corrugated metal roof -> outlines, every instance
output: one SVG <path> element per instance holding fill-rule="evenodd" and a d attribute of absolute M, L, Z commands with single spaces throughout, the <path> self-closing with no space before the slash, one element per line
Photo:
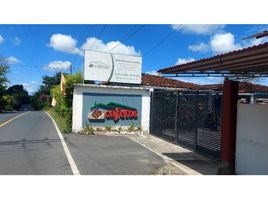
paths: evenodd
<path fill-rule="evenodd" d="M 157 72 L 164 74 L 225 74 L 268 74 L 268 41 L 266 43 L 238 50 L 223 54 L 221 54 L 208 58 L 206 58 L 191 62 L 179 65 L 177 65 L 161 69 Z"/>

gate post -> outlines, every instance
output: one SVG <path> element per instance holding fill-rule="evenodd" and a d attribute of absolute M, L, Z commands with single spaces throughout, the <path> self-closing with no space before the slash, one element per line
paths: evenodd
<path fill-rule="evenodd" d="M 151 92 L 150 99 L 150 123 L 149 123 L 150 125 L 149 130 L 149 134 L 152 134 L 153 130 L 153 123 L 154 109 L 154 89 L 151 90 L 150 88 L 150 94 Z"/>
<path fill-rule="evenodd" d="M 237 111 L 238 89 L 238 82 L 225 79 L 224 81 L 223 94 L 223 115 L 222 119 L 221 136 L 221 155 L 222 165 L 220 170 L 219 173 L 224 174 L 234 174 L 235 172 L 235 156 L 236 134 L 236 121 Z"/>
<path fill-rule="evenodd" d="M 198 124 L 199 126 L 198 122 L 199 124 L 198 113 L 198 109 L 199 97 L 199 93 L 197 90 L 195 93 L 195 130 L 194 145 L 194 149 L 197 150 L 197 146 L 198 130 Z"/>
<path fill-rule="evenodd" d="M 175 138 L 175 143 L 178 144 L 178 95 L 179 91 L 176 91 L 176 97 L 175 95 L 176 100 L 174 101 L 176 101 L 175 108 L 175 135 L 176 133 Z"/>

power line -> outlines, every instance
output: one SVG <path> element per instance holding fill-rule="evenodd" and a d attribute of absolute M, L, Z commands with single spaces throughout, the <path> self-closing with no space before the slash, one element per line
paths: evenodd
<path fill-rule="evenodd" d="M 172 35 L 174 34 L 172 33 L 175 33 L 178 28 L 183 25 L 179 25 L 177 29 L 171 30 L 169 33 L 158 42 L 150 49 L 144 54 L 143 53 L 143 57 L 148 55 L 149 54 L 155 49 L 163 43 Z"/>
<path fill-rule="evenodd" d="M 36 64 L 35 65 L 37 64 L 34 56 L 33 55 L 31 50 L 29 41 L 26 35 L 25 30 L 24 33 L 24 38 L 28 41 L 28 45 L 26 41 L 26 46 L 25 50 L 27 51 L 26 54 L 28 54 L 28 59 L 30 59 L 32 63 Z M 22 30 L 19 30 L 15 24 L 13 27 L 15 29 L 16 33 L 21 33 L 22 35 Z M 21 27 L 24 25 L 21 25 L 19 26 L 18 27 L 22 26 Z"/>
<path fill-rule="evenodd" d="M 122 41 L 122 43 L 124 43 L 136 34 L 142 29 L 145 27 L 145 24 L 141 26 L 135 31 L 127 37 L 126 36 L 125 40 Z M 119 42 L 117 45 L 112 48 L 109 52 L 110 54 L 112 51 L 113 50 L 119 46 Z"/>
<path fill-rule="evenodd" d="M 96 37 L 99 39 L 105 30 L 107 26 L 107 24 L 105 24 L 101 30 L 98 36 Z M 89 49 L 92 49 L 95 45 L 97 40 L 95 40 L 93 44 Z M 97 47 L 96 46 L 96 48 L 97 48 Z"/>
<path fill-rule="evenodd" d="M 32 39 L 33 39 L 33 43 L 36 44 L 34 46 L 37 52 L 38 60 L 39 58 L 39 64 L 41 60 L 42 64 L 43 62 L 43 57 L 41 56 L 41 52 L 38 45 L 37 46 L 37 41 L 35 37 L 35 35 L 32 30 L 32 27 L 28 27 L 30 28 L 28 29 Z"/>
<path fill-rule="evenodd" d="M 44 66 L 36 65 L 22 64 L 8 64 L 9 66 L 13 66 L 26 67 L 37 68 L 41 68 Z"/>
<path fill-rule="evenodd" d="M 93 26 L 93 27 L 89 29 L 89 27 L 86 32 L 85 30 L 85 33 L 82 37 L 81 39 L 83 40 L 84 38 L 86 40 L 88 35 L 90 35 L 95 31 L 96 27 L 97 26 Z M 74 59 L 72 59 L 73 68 L 74 67 L 75 67 L 76 64 L 78 60 L 79 56 L 78 53 Z"/>

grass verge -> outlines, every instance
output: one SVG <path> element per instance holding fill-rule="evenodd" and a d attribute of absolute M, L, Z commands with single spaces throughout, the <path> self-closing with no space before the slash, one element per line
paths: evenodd
<path fill-rule="evenodd" d="M 65 119 L 59 114 L 53 109 L 55 108 L 49 108 L 44 110 L 50 114 L 50 115 L 55 121 L 57 125 L 61 132 L 67 134 L 65 133 L 69 133 L 71 132 L 70 127 L 69 129 Z"/>

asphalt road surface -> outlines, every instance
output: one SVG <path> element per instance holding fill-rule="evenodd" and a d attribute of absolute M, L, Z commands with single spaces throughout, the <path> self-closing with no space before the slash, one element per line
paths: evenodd
<path fill-rule="evenodd" d="M 12 118 L 19 115 L 20 114 L 24 113 L 22 112 L 3 112 L 5 113 L 0 113 L 0 124 L 1 124 L 6 121 L 7 121 Z"/>
<path fill-rule="evenodd" d="M 18 175 L 51 175 L 72 174 L 72 172 L 65 154 L 53 123 L 49 117 L 43 112 L 29 112 L 17 118 L 0 128 L 0 174 L 5 175 L 11 174 Z"/>
<path fill-rule="evenodd" d="M 162 167 L 165 163 L 163 159 L 154 153 L 148 150 L 137 143 L 125 137 L 121 136 L 111 136 L 91 135 L 93 136 L 71 134 L 67 135 L 66 142 L 81 174 L 106 175 L 149 175 L 154 173 L 158 168 Z"/>
<path fill-rule="evenodd" d="M 5 175 L 69 175 L 73 174 L 72 170 L 52 120 L 43 112 L 35 112 L 22 113 L 24 112 L 4 114 L 0 114 L 0 168 L 0 174 Z M 87 136 L 72 134 L 68 135 L 64 135 L 70 153 L 81 175 L 85 174 L 94 175 L 102 174 L 103 175 L 126 174 L 151 174 L 157 169 L 161 167 L 165 164 L 163 159 L 140 145 L 125 137 L 99 136 Z M 8 120 L 21 114 L 22 115 L 4 125 L 1 124 Z"/>

